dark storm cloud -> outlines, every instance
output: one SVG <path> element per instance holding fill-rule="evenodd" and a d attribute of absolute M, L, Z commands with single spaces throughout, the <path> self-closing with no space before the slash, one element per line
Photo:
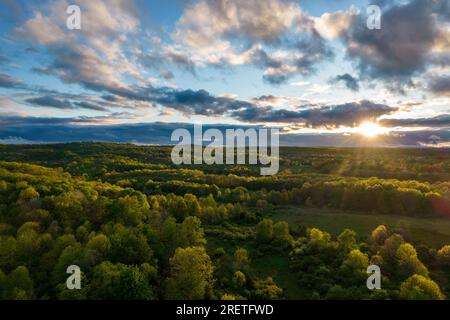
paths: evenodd
<path fill-rule="evenodd" d="M 331 79 L 331 83 L 343 82 L 347 88 L 353 91 L 359 91 L 359 84 L 358 80 L 349 74 L 348 73 L 344 73 L 346 74 L 339 75 Z"/>
<path fill-rule="evenodd" d="M 181 90 L 170 88 L 153 88 L 150 92 L 149 101 L 154 102 L 173 109 L 181 111 L 186 114 L 209 115 L 222 115 L 231 110 L 234 110 L 242 108 L 249 108 L 253 106 L 251 103 L 226 97 L 215 97 L 205 90 L 200 90 L 196 91 L 192 90 Z"/>
<path fill-rule="evenodd" d="M 17 88 L 21 86 L 22 84 L 20 81 L 8 75 L 4 74 L 0 74 L 0 87 L 7 88 Z"/>
<path fill-rule="evenodd" d="M 429 90 L 434 93 L 437 94 L 450 95 L 450 76 L 446 76 L 448 77 L 436 77 L 431 79 L 429 83 Z"/>
<path fill-rule="evenodd" d="M 366 25 L 366 17 L 362 15 L 354 19 L 349 29 L 344 36 L 344 41 L 347 47 L 347 56 L 357 62 L 361 78 L 378 79 L 402 83 L 418 72 L 424 70 L 427 65 L 428 54 L 439 34 L 433 15 L 433 7 L 429 0 L 416 0 L 404 5 L 391 5 L 383 12 L 381 30 L 369 30 Z"/>
<path fill-rule="evenodd" d="M 423 127 L 450 127 L 450 114 L 444 114 L 438 116 L 429 118 L 407 119 L 384 119 L 380 121 L 380 124 L 387 126 L 393 126 L 414 127 L 418 126 Z"/>
<path fill-rule="evenodd" d="M 268 107 L 257 107 L 255 106 L 232 112 L 232 116 L 243 121 L 258 122 L 266 122 L 303 123 L 307 126 L 312 127 L 322 127 L 353 126 L 357 125 L 361 122 L 370 120 L 374 120 L 380 116 L 390 114 L 399 109 L 382 104 L 378 104 L 368 101 L 360 101 L 336 105 L 319 107 L 302 110 L 296 110 L 276 109 Z"/>

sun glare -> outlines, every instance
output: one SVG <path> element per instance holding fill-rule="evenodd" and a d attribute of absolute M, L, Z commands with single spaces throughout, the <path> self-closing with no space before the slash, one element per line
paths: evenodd
<path fill-rule="evenodd" d="M 379 135 L 385 134 L 387 131 L 387 129 L 375 123 L 371 122 L 365 122 L 360 124 L 356 131 L 361 134 L 369 138 L 373 138 Z"/>

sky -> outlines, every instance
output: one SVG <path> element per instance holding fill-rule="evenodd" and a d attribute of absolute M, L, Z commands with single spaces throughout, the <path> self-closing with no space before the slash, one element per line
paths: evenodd
<path fill-rule="evenodd" d="M 190 128 L 199 122 L 207 128 L 256 127 L 274 127 L 282 129 L 281 143 L 287 145 L 312 146 L 373 146 L 450 147 L 450 0 L 302 0 L 112 0 L 26 1 L 0 0 L 0 143 L 36 143 L 82 141 L 106 141 L 150 144 L 170 143 L 171 132 L 178 128 Z M 69 29 L 67 7 L 77 5 L 80 9 L 81 29 Z M 374 22 L 373 12 L 367 9 L 374 4 L 380 9 L 380 28 L 368 28 L 368 20 Z"/>

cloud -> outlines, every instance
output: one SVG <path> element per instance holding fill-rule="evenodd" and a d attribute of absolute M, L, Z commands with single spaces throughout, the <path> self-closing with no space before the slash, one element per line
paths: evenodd
<path fill-rule="evenodd" d="M 79 108 L 92 110 L 97 111 L 108 111 L 108 109 L 102 106 L 92 102 L 85 100 L 72 102 L 72 101 L 66 98 L 57 97 L 50 95 L 45 95 L 43 96 L 26 99 L 25 102 L 32 104 L 36 106 L 48 107 L 60 109 L 75 109 Z M 93 97 L 89 97 L 75 96 L 67 95 L 66 97 L 73 98 L 86 99 L 90 99 Z"/>
<path fill-rule="evenodd" d="M 22 139 L 24 138 L 18 137 L 8 137 L 0 139 L 0 144 L 7 145 L 18 145 L 37 144 L 41 141 Z"/>
<path fill-rule="evenodd" d="M 0 87 L 7 88 L 16 88 L 21 87 L 22 83 L 22 82 L 8 75 L 0 73 Z"/>
<path fill-rule="evenodd" d="M 121 143 L 126 142 L 156 144 L 174 144 L 169 140 L 173 131 L 179 128 L 185 128 L 191 131 L 193 130 L 193 125 L 188 123 L 163 123 L 159 122 L 149 123 L 125 124 L 114 125 L 106 124 L 101 124 L 89 125 L 89 123 L 77 118 L 62 118 L 58 119 L 52 118 L 12 117 L 8 117 L 0 116 L 0 144 L 3 138 L 11 143 L 12 137 L 18 142 L 23 141 L 40 143 L 44 142 L 49 143 L 62 143 L 67 142 L 90 141 L 116 142 Z M 217 125 L 204 125 L 204 130 L 211 128 L 217 128 L 223 131 L 228 128 L 255 128 L 255 126 L 235 125 L 227 125 L 219 124 Z"/>
<path fill-rule="evenodd" d="M 356 10 L 352 9 L 348 11 L 339 11 L 332 13 L 327 12 L 318 17 L 313 18 L 315 27 L 322 37 L 329 39 L 334 39 L 340 37 L 344 32 L 348 30 L 353 20 L 358 13 Z"/>
<path fill-rule="evenodd" d="M 11 117 L 0 116 L 0 143 L 61 143 L 87 141 L 150 144 L 173 144 L 170 138 L 173 131 L 182 127 L 192 132 L 194 125 L 187 123 L 164 123 L 160 122 L 112 125 L 91 125 L 84 123 L 77 123 L 76 119 L 34 118 L 27 117 L 21 118 L 16 116 L 13 122 Z M 448 147 L 450 143 L 450 130 L 425 130 L 409 132 L 392 132 L 372 141 L 372 146 L 443 147 Z M 280 135 L 280 146 L 367 146 L 367 139 L 362 139 L 359 134 L 344 135 L 340 133 L 308 134 L 300 134 L 289 133 Z M 256 126 L 213 124 L 203 126 L 204 130 L 215 128 L 224 131 L 228 129 L 236 129 L 259 128 Z"/>
<path fill-rule="evenodd" d="M 192 47 L 202 46 L 208 46 L 212 43 L 216 42 L 218 38 L 242 38 L 252 43 L 256 41 L 275 43 L 279 41 L 283 34 L 289 30 L 295 22 L 297 22 L 302 18 L 303 14 L 300 7 L 289 1 L 271 0 L 264 1 L 254 0 L 248 0 L 244 2 L 237 0 L 215 0 L 213 1 L 201 0 L 188 6 L 180 19 L 176 36 L 186 44 Z"/>
<path fill-rule="evenodd" d="M 107 1 L 99 0 L 79 0 L 72 3 L 82 6 L 82 29 L 76 32 L 72 32 L 65 27 L 67 15 L 66 10 L 68 2 L 61 0 L 42 7 L 33 13 L 32 17 L 15 30 L 14 34 L 17 39 L 25 39 L 31 43 L 44 46 L 49 56 L 50 64 L 32 69 L 38 72 L 56 76 L 66 83 L 71 84 L 79 84 L 88 89 L 98 91 L 127 91 L 128 85 L 123 81 L 123 77 L 128 76 L 139 81 L 146 82 L 137 66 L 130 62 L 124 50 L 127 35 L 136 31 L 139 21 L 136 16 L 136 10 L 132 1 L 118 0 Z"/>
<path fill-rule="evenodd" d="M 216 0 L 212 1 L 200 0 L 187 6 L 182 16 L 178 22 L 176 31 L 173 36 L 175 44 L 169 47 L 169 51 L 176 52 L 177 59 L 172 62 L 187 66 L 191 69 L 210 65 L 223 67 L 225 65 L 233 66 L 251 64 L 263 70 L 263 79 L 270 84 L 278 85 L 297 75 L 307 76 L 314 72 L 318 64 L 325 60 L 333 58 L 333 52 L 321 35 L 314 27 L 314 20 L 310 17 L 303 13 L 299 5 L 291 1 L 279 0 L 269 0 L 265 1 L 249 0 L 244 2 L 237 0 Z"/>
<path fill-rule="evenodd" d="M 265 106 L 271 105 L 274 106 L 285 106 L 288 104 L 302 103 L 303 104 L 309 104 L 311 103 L 307 100 L 302 98 L 286 96 L 278 96 L 269 94 L 267 95 L 263 95 L 256 97 L 251 100 L 254 103 L 258 105 Z"/>
<path fill-rule="evenodd" d="M 98 111 L 108 111 L 108 109 L 104 107 L 97 104 L 85 101 L 74 102 L 74 106 L 81 108 L 93 110 Z"/>
<path fill-rule="evenodd" d="M 164 106 L 170 108 L 180 111 L 188 115 L 203 115 L 212 116 L 223 115 L 232 110 L 253 106 L 252 103 L 227 97 L 215 97 L 205 90 L 182 90 L 166 87 L 164 88 L 154 88 L 150 90 L 149 100 Z"/>
<path fill-rule="evenodd" d="M 332 79 L 331 78 L 331 83 L 343 82 L 347 88 L 353 91 L 359 91 L 359 84 L 358 80 L 349 74 L 348 73 L 344 73 L 346 74 L 339 75 Z"/>
<path fill-rule="evenodd" d="M 383 125 L 387 126 L 418 127 L 450 127 L 450 114 L 443 114 L 434 117 L 428 118 L 418 118 L 414 119 L 410 118 L 400 119 L 384 119 L 379 122 Z"/>
<path fill-rule="evenodd" d="M 354 18 L 348 30 L 342 36 L 345 44 L 348 58 L 356 62 L 361 78 L 371 80 L 375 79 L 392 83 L 399 87 L 412 84 L 411 78 L 428 68 L 432 50 L 439 38 L 441 30 L 436 22 L 433 7 L 433 1 L 425 0 L 414 0 L 404 4 L 394 4 L 387 7 L 382 14 L 381 30 L 371 30 L 366 27 L 366 17 L 360 15 Z"/>
<path fill-rule="evenodd" d="M 308 127 L 327 127 L 331 128 L 335 127 L 344 126 L 353 127 L 364 121 L 375 120 L 381 116 L 390 114 L 398 110 L 397 108 L 388 106 L 383 104 L 377 104 L 370 101 L 364 101 L 346 103 L 337 105 L 323 106 L 315 108 L 310 108 L 302 110 L 296 110 L 276 109 L 269 107 L 262 108 L 256 107 L 252 107 L 246 108 L 232 112 L 232 116 L 243 121 L 258 122 L 300 123 Z"/>
<path fill-rule="evenodd" d="M 73 109 L 74 107 L 70 101 L 68 100 L 61 100 L 51 96 L 41 96 L 43 97 L 31 98 L 26 100 L 28 103 L 39 106 L 56 108 L 61 109 Z"/>
<path fill-rule="evenodd" d="M 449 95 L 450 97 L 450 76 L 438 76 L 432 78 L 429 83 L 429 89 L 432 93 L 440 95 Z"/>

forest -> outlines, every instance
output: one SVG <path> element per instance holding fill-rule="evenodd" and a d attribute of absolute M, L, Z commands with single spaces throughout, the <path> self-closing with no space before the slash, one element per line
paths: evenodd
<path fill-rule="evenodd" d="M 442 300 L 450 298 L 450 151 L 433 149 L 331 148 L 307 148 L 285 147 L 280 149 L 280 172 L 273 176 L 260 176 L 258 165 L 172 165 L 170 158 L 171 147 L 104 143 L 71 143 L 52 145 L 0 145 L 0 300 L 121 299 L 130 300 L 182 299 L 231 300 L 302 299 L 358 300 L 362 299 L 425 300 Z M 369 290 L 366 285 L 368 265 L 378 265 L 381 271 L 381 289 Z M 81 271 L 81 289 L 67 289 L 67 266 L 78 265 Z"/>

